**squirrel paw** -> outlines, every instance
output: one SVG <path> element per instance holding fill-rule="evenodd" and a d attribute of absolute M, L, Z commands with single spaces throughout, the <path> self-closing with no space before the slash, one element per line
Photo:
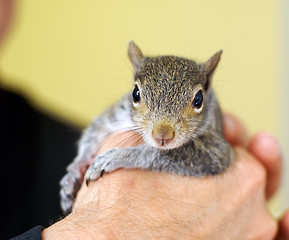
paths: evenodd
<path fill-rule="evenodd" d="M 87 167 L 82 164 L 77 163 L 73 163 L 68 167 L 68 171 L 61 180 L 60 183 L 60 190 L 61 206 L 62 210 L 66 213 L 70 212 L 75 199 L 76 195 L 80 188 L 83 179 L 84 173 Z"/>
<path fill-rule="evenodd" d="M 87 184 L 91 181 L 89 180 L 94 180 L 89 176 L 88 176 L 85 182 L 87 187 L 89 185 Z M 107 174 L 106 170 L 102 169 L 100 172 L 100 177 L 101 179 L 106 172 Z M 95 180 L 98 178 L 94 179 Z"/>
<path fill-rule="evenodd" d="M 102 176 L 106 173 L 108 173 L 112 170 L 109 167 L 109 162 L 106 162 L 105 164 L 104 158 L 100 157 L 97 157 L 93 164 L 89 167 L 85 175 L 86 185 L 88 185 L 88 182 L 92 180 L 96 180 L 100 177 L 104 177 Z"/>
<path fill-rule="evenodd" d="M 119 168 L 124 167 L 116 160 L 118 159 L 116 154 L 120 154 L 117 156 L 120 156 L 122 151 L 116 148 L 114 149 L 108 150 L 108 151 L 101 155 L 97 156 L 86 172 L 85 176 L 86 184 L 88 184 L 88 182 L 92 180 L 96 180 L 100 177 L 101 177 L 106 173 L 112 172 L 113 171 Z"/>
<path fill-rule="evenodd" d="M 74 179 L 73 174 L 70 173 L 72 172 L 69 172 L 61 179 L 60 184 L 61 188 L 60 191 L 61 203 L 61 207 L 64 212 L 69 213 L 71 210 L 74 200 L 79 189 L 81 185 L 81 179 L 75 178 Z"/>

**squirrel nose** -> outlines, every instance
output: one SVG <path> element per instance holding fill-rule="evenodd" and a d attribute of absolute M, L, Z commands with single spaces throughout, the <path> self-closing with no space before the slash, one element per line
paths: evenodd
<path fill-rule="evenodd" d="M 153 129 L 152 134 L 153 137 L 157 144 L 161 146 L 164 146 L 170 143 L 173 139 L 175 135 L 175 131 L 174 128 L 169 125 L 162 125 L 164 124 L 157 126 Z"/>

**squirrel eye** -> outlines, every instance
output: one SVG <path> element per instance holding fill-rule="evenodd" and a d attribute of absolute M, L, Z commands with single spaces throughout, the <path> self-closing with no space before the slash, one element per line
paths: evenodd
<path fill-rule="evenodd" d="M 203 95 L 201 90 L 199 91 L 198 91 L 194 99 L 192 104 L 194 108 L 200 109 L 202 107 L 203 101 Z"/>
<path fill-rule="evenodd" d="M 133 91 L 133 95 L 132 93 L 133 97 L 134 102 L 139 102 L 140 100 L 140 92 L 137 85 L 135 85 L 135 87 Z"/>

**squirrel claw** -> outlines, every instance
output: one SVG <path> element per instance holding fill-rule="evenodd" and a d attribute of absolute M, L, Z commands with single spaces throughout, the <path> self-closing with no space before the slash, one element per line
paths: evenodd
<path fill-rule="evenodd" d="M 86 179 L 85 183 L 86 185 L 87 188 L 90 181 L 89 179 Z"/>
<path fill-rule="evenodd" d="M 100 177 L 102 178 L 104 173 L 106 172 L 105 169 L 102 169 L 100 173 Z"/>
<path fill-rule="evenodd" d="M 106 173 L 105 169 L 102 169 L 99 175 L 100 178 L 102 178 L 104 174 L 105 173 Z M 91 179 L 87 178 L 89 179 L 86 179 L 85 183 L 88 188 L 88 185 Z"/>

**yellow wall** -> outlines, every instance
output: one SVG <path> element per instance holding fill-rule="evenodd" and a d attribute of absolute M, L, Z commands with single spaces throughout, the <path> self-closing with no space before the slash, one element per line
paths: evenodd
<path fill-rule="evenodd" d="M 28 94 L 38 106 L 71 122 L 83 125 L 88 124 L 93 117 L 107 106 L 118 99 L 122 94 L 132 89 L 132 68 L 127 57 L 127 42 L 132 39 L 140 46 L 144 53 L 149 55 L 168 54 L 178 55 L 204 61 L 220 48 L 224 50 L 222 60 L 214 79 L 214 86 L 225 110 L 235 113 L 244 120 L 251 132 L 266 129 L 279 136 L 280 132 L 279 126 L 280 110 L 279 104 L 280 80 L 279 17 L 280 11 L 277 0 L 237 0 L 233 1 L 223 0 L 216 0 L 193 1 L 189 0 L 167 1 L 155 1 L 151 0 L 141 1 L 104 1 L 88 0 L 84 1 L 66 0 L 43 1 L 35 0 L 19 0 L 14 28 L 6 45 L 1 54 L 0 70 L 7 86 L 16 86 Z"/>

